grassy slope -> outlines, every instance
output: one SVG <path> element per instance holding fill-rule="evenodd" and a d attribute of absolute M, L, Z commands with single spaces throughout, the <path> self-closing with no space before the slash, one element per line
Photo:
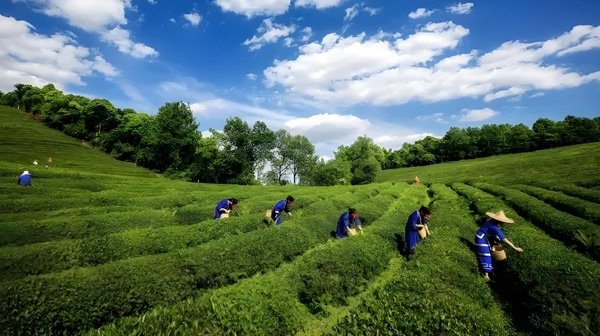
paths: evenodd
<path fill-rule="evenodd" d="M 400 181 L 411 182 L 416 175 L 424 183 L 487 182 L 503 185 L 508 184 L 536 184 L 540 182 L 553 182 L 560 184 L 597 185 L 600 181 L 600 175 L 597 168 L 600 164 L 600 143 L 593 143 L 525 153 L 496 156 L 485 158 L 446 163 L 422 167 L 403 168 L 383 171 L 378 178 L 378 182 L 391 181 Z"/>

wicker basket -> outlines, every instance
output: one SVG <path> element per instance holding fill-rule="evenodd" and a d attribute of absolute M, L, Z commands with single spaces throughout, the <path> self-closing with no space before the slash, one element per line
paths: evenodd
<path fill-rule="evenodd" d="M 502 246 L 500 245 L 496 245 L 492 247 L 491 251 L 492 257 L 494 261 L 502 261 L 506 259 L 506 254 Z"/>
<path fill-rule="evenodd" d="M 357 234 L 356 229 L 348 229 L 349 233 L 351 236 L 355 236 Z"/>
<path fill-rule="evenodd" d="M 266 210 L 265 217 L 267 218 L 271 218 L 271 210 Z"/>
<path fill-rule="evenodd" d="M 425 238 L 427 235 L 427 233 L 424 227 L 420 228 L 418 228 L 417 231 L 421 239 Z"/>
<path fill-rule="evenodd" d="M 229 216 L 229 214 L 225 213 L 221 214 L 220 217 L 221 219 L 226 218 L 230 217 Z"/>

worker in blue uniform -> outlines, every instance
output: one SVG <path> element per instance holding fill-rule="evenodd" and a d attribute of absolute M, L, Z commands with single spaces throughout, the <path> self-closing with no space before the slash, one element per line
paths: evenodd
<path fill-rule="evenodd" d="M 507 239 L 505 235 L 499 227 L 499 224 L 504 223 L 514 223 L 514 220 L 507 217 L 503 211 L 499 211 L 498 213 L 486 212 L 486 214 L 490 219 L 483 223 L 477 231 L 474 240 L 475 248 L 480 269 L 483 271 L 486 282 L 491 280 L 489 276 L 493 269 L 492 258 L 491 253 L 490 238 L 496 238 L 501 241 L 503 241 L 512 248 L 518 252 L 523 252 L 523 249 L 519 247 L 515 247 L 515 245 Z"/>
<path fill-rule="evenodd" d="M 277 225 L 281 225 L 282 221 L 281 216 L 282 212 L 286 212 L 290 218 L 292 215 L 289 209 L 289 208 L 295 201 L 294 197 L 290 196 L 286 196 L 288 197 L 284 200 L 282 200 L 278 201 L 272 209 L 271 214 L 271 218 L 275 223 Z"/>
<path fill-rule="evenodd" d="M 356 211 L 354 208 L 350 208 L 347 212 L 345 212 L 339 217 L 337 225 L 337 237 L 341 239 L 345 238 L 348 234 L 350 229 L 350 223 L 352 221 L 362 233 L 362 228 L 358 213 Z"/>
<path fill-rule="evenodd" d="M 24 171 L 18 178 L 18 185 L 21 186 L 31 186 L 31 176 L 29 172 L 28 171 Z"/>
<path fill-rule="evenodd" d="M 428 235 L 429 233 L 428 228 L 425 224 L 431 219 L 431 213 L 429 209 L 425 206 L 421 206 L 419 210 L 412 212 L 407 221 L 405 228 L 405 252 L 407 260 L 410 260 L 410 255 L 414 254 L 415 249 L 417 245 L 421 239 L 418 233 L 418 229 L 423 229 L 427 230 Z"/>
<path fill-rule="evenodd" d="M 227 198 L 222 200 L 217 204 L 217 205 L 215 209 L 214 219 L 220 219 L 222 214 L 229 214 L 233 208 L 233 206 L 237 205 L 239 201 L 235 198 Z"/>

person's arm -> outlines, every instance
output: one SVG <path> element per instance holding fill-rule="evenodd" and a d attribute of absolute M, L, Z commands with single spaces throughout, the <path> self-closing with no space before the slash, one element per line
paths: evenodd
<path fill-rule="evenodd" d="M 512 248 L 518 252 L 523 252 L 523 249 L 519 247 L 517 247 L 511 242 L 506 238 L 505 238 L 502 240 Z"/>
<path fill-rule="evenodd" d="M 289 204 L 288 206 L 287 201 L 284 209 L 284 211 L 289 215 L 287 216 L 292 216 L 292 215 L 289 209 Z"/>
<path fill-rule="evenodd" d="M 360 220 L 357 218 L 355 218 L 354 221 L 355 224 L 360 231 L 363 232 L 363 231 Z"/>

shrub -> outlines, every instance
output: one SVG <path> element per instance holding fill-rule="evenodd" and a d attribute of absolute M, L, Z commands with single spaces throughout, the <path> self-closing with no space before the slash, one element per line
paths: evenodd
<path fill-rule="evenodd" d="M 510 303 L 514 323 L 521 328 L 535 334 L 592 335 L 600 333 L 600 286 L 598 280 L 600 276 L 600 265 L 564 245 L 528 223 L 499 199 L 476 188 L 455 182 L 451 187 L 469 199 L 474 210 L 479 216 L 485 216 L 485 212 L 501 210 L 516 221 L 514 225 L 506 225 L 503 229 L 511 241 L 524 249 L 524 253 L 515 253 L 507 251 L 508 261 L 504 266 L 505 274 L 497 287 L 502 297 Z"/>

